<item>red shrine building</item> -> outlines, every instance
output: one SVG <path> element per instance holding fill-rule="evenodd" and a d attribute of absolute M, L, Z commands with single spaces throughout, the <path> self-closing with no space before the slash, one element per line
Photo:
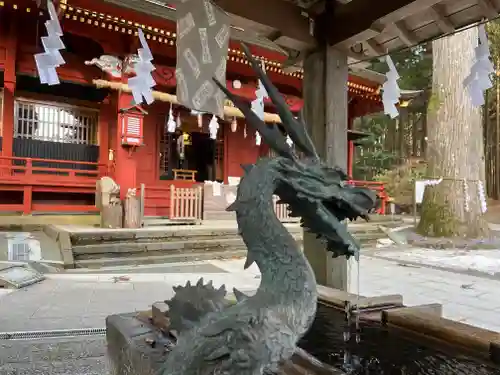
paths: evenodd
<path fill-rule="evenodd" d="M 34 213 L 95 212 L 95 182 L 103 176 L 110 176 L 120 185 L 122 198 L 130 189 L 145 187 L 145 214 L 151 216 L 171 216 L 171 191 L 176 188 L 188 188 L 212 181 L 227 184 L 238 180 L 242 173 L 241 164 L 252 163 L 269 153 L 265 145 L 257 145 L 254 132 L 247 128 L 240 112 L 227 101 L 216 140 L 209 138 L 208 125 L 211 116 L 201 116 L 175 104 L 176 21 L 152 17 L 101 1 L 61 0 L 56 3 L 63 32 L 65 65 L 57 69 L 61 84 L 54 86 L 40 85 L 33 54 L 43 52 L 40 37 L 45 35 L 44 23 L 48 18 L 47 11 L 32 0 L 2 0 L 0 4 L 0 212 Z M 300 70 L 290 71 L 282 69 L 286 54 L 256 41 L 250 45 L 252 54 L 264 62 L 270 78 L 284 96 L 292 111 L 298 113 L 302 106 L 301 91 L 303 74 Z M 128 63 L 139 47 L 137 32 L 138 27 L 143 29 L 154 57 L 155 102 L 150 106 L 133 107 L 131 94 L 126 83 L 134 65 Z M 380 75 L 361 70 L 349 75 L 349 119 L 383 109 L 379 92 L 381 84 Z M 255 99 L 257 80 L 237 41 L 231 40 L 228 53 L 227 86 L 237 95 L 250 101 Z M 265 121 L 280 126 L 272 105 L 267 103 Z M 351 130 L 346 136 L 350 140 L 349 165 L 351 170 L 354 143 L 359 134 Z M 175 132 L 166 131 L 171 109 L 177 128 Z M 179 136 L 185 149 L 179 154 Z"/>

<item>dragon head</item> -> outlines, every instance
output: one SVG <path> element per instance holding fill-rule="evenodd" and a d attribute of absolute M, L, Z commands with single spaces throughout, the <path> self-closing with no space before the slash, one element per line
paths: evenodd
<path fill-rule="evenodd" d="M 281 119 L 284 130 L 294 143 L 296 149 L 303 155 L 299 158 L 286 141 L 286 137 L 276 125 L 264 123 L 251 109 L 245 101 L 228 91 L 226 87 L 215 79 L 214 80 L 219 87 L 245 116 L 247 123 L 260 133 L 263 139 L 278 156 L 272 164 L 279 176 L 279 180 L 276 186 L 275 194 L 279 196 L 281 202 L 289 205 L 291 216 L 302 217 L 302 224 L 307 230 L 316 234 L 319 239 L 325 242 L 327 250 L 335 256 L 359 256 L 359 244 L 349 233 L 344 223 L 345 219 L 354 220 L 361 217 L 368 221 L 368 212 L 374 208 L 376 203 L 376 195 L 371 190 L 350 185 L 346 173 L 340 168 L 328 165 L 320 159 L 302 121 L 295 118 L 282 96 L 250 53 L 247 47 L 243 45 L 244 52 L 268 93 Z"/>

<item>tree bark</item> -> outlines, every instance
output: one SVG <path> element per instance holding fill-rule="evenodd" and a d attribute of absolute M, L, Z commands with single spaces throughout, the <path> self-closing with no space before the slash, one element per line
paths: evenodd
<path fill-rule="evenodd" d="M 452 237 L 456 236 L 472 238 L 484 237 L 489 233 L 488 225 L 481 211 L 481 202 L 477 187 L 482 183 L 484 188 L 485 168 L 481 109 L 473 107 L 468 90 L 463 87 L 463 81 L 470 72 L 474 58 L 474 48 L 477 44 L 478 36 L 478 28 L 471 28 L 462 32 L 437 40 L 433 42 L 433 70 L 432 93 L 427 113 L 428 119 L 428 175 L 433 178 L 444 180 L 437 185 L 427 187 L 425 192 L 420 223 L 418 229 L 423 235 L 439 237 Z"/>

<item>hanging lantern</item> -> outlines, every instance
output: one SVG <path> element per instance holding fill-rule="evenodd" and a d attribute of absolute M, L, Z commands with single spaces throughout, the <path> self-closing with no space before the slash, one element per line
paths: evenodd
<path fill-rule="evenodd" d="M 234 80 L 232 83 L 233 88 L 235 89 L 239 89 L 243 86 L 242 85 L 240 80 Z"/>
<path fill-rule="evenodd" d="M 231 130 L 233 133 L 236 132 L 237 128 L 237 121 L 236 117 L 233 117 L 233 119 L 231 123 Z"/>
<path fill-rule="evenodd" d="M 191 110 L 191 115 L 196 115 L 197 117 L 197 119 L 198 127 L 201 128 L 203 127 L 203 112 L 202 112 L 195 110 Z"/>

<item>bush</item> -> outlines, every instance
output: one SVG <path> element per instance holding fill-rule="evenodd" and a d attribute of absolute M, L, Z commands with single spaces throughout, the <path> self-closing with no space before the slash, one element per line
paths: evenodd
<path fill-rule="evenodd" d="M 426 163 L 417 159 L 413 159 L 404 164 L 375 176 L 375 180 L 384 183 L 388 195 L 393 199 L 395 204 L 400 207 L 404 211 L 410 211 L 413 204 L 414 184 L 416 180 L 423 179 L 426 173 Z"/>

